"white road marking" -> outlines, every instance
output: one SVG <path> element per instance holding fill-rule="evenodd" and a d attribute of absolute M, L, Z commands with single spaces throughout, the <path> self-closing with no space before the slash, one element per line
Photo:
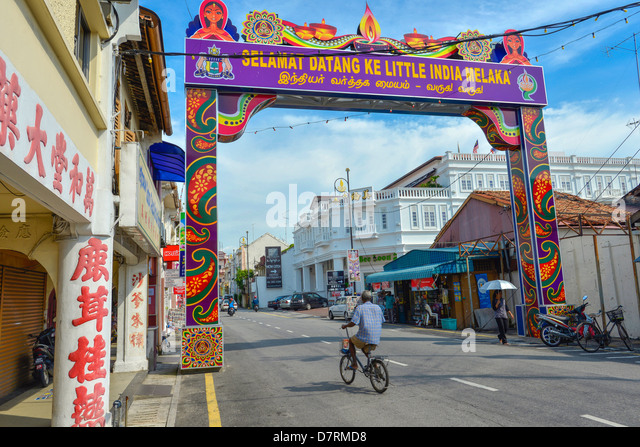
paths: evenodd
<path fill-rule="evenodd" d="M 406 367 L 410 365 L 402 363 L 395 361 L 391 360 L 387 360 L 391 363 L 401 366 L 405 366 Z"/>
<path fill-rule="evenodd" d="M 292 333 L 294 332 L 290 330 L 286 330 L 287 332 Z"/>
<path fill-rule="evenodd" d="M 300 336 L 307 338 L 311 337 L 310 336 L 303 334 Z"/>
<path fill-rule="evenodd" d="M 494 388 L 493 388 L 482 385 L 472 382 L 471 382 L 456 378 L 450 378 L 451 380 L 471 386 L 483 389 L 494 392 L 499 390 Z"/>
<path fill-rule="evenodd" d="M 608 425 L 616 427 L 627 427 L 624 425 L 620 424 L 600 418 L 594 416 L 588 415 L 584 414 L 586 415 L 581 415 L 581 417 L 588 419 Z"/>
<path fill-rule="evenodd" d="M 326 341 L 322 340 L 321 342 L 326 344 L 330 344 L 329 345 L 333 344 L 333 343 Z"/>

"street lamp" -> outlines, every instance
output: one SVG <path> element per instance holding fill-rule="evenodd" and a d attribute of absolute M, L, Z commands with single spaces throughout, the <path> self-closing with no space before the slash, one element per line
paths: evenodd
<path fill-rule="evenodd" d="M 350 244 L 352 250 L 353 248 L 353 218 L 351 201 L 352 201 L 350 190 L 349 175 L 350 169 L 346 167 L 346 179 L 342 178 L 337 178 L 334 182 L 334 190 L 341 193 L 343 197 L 347 196 L 349 201 L 349 224 Z M 336 184 L 339 180 L 340 182 L 337 187 Z M 346 183 L 346 188 L 345 185 L 345 181 Z"/>
<path fill-rule="evenodd" d="M 248 244 L 248 231 L 246 232 L 247 236 L 246 237 L 242 237 L 239 239 L 240 247 L 244 247 L 245 252 L 246 256 L 245 258 L 246 260 L 246 270 L 247 292 L 247 296 L 251 295 L 250 294 L 250 288 L 251 286 L 249 280 L 249 267 Z M 240 262 L 242 262 L 242 258 L 240 258 Z M 240 264 L 240 270 L 242 270 L 241 267 L 242 267 Z"/>
<path fill-rule="evenodd" d="M 353 217 L 352 202 L 352 198 L 350 190 L 350 184 L 349 175 L 350 169 L 346 167 L 346 179 L 342 178 L 339 178 L 334 181 L 334 190 L 341 193 L 343 197 L 348 196 L 349 216 L 349 224 L 350 246 L 351 250 L 353 250 Z M 353 285 L 353 293 L 356 293 L 356 283 L 354 280 Z M 349 264 L 349 255 L 347 258 L 347 268 Z M 335 184 L 339 181 L 339 185 Z M 346 181 L 346 187 L 344 186 Z M 351 277 L 350 280 L 351 283 Z"/>

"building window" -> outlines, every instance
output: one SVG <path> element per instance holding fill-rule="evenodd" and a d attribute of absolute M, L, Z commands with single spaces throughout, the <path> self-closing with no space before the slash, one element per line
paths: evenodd
<path fill-rule="evenodd" d="M 75 42 L 75 55 L 87 81 L 89 81 L 90 48 L 91 34 L 83 12 L 81 7 L 78 6 Z"/>
<path fill-rule="evenodd" d="M 592 194 L 592 192 L 590 180 L 589 176 L 584 176 L 585 188 L 584 187 L 587 198 L 588 196 L 589 198 Z"/>
<path fill-rule="evenodd" d="M 508 176 L 506 175 L 501 174 L 499 175 L 498 176 L 499 188 L 503 190 L 508 190 L 509 188 Z"/>
<path fill-rule="evenodd" d="M 612 183 L 613 181 L 611 176 L 606 176 L 605 179 L 605 186 L 607 193 L 607 194 L 611 195 L 612 193 Z"/>
<path fill-rule="evenodd" d="M 567 192 L 571 192 L 571 178 L 572 177 L 564 175 L 560 176 L 560 187 L 561 191 Z"/>
<path fill-rule="evenodd" d="M 446 205 L 440 205 L 440 211 L 442 226 L 444 226 L 448 220 L 447 212 L 447 208 Z"/>
<path fill-rule="evenodd" d="M 470 174 L 465 174 L 465 175 L 461 177 L 461 190 L 464 191 L 472 191 L 473 189 L 473 184 L 472 175 Z"/>
<path fill-rule="evenodd" d="M 411 228 L 413 229 L 418 228 L 419 224 L 419 219 L 418 215 L 417 206 L 412 206 L 410 207 L 411 221 Z"/>
<path fill-rule="evenodd" d="M 425 228 L 434 228 L 437 226 L 436 221 L 436 210 L 435 206 L 431 205 L 425 205 L 421 208 L 423 208 L 423 221 Z"/>
<path fill-rule="evenodd" d="M 484 188 L 484 182 L 483 175 L 481 174 L 477 174 L 476 177 L 476 181 L 477 189 L 481 189 Z"/>
<path fill-rule="evenodd" d="M 381 214 L 381 226 L 383 230 L 386 230 L 387 228 L 387 216 L 386 212 L 385 212 Z"/>
<path fill-rule="evenodd" d="M 487 174 L 487 184 L 488 188 L 492 189 L 495 188 L 494 174 Z"/>
<path fill-rule="evenodd" d="M 627 188 L 627 186 L 626 179 L 623 177 L 620 178 L 620 183 L 622 195 L 626 195 L 628 191 Z"/>

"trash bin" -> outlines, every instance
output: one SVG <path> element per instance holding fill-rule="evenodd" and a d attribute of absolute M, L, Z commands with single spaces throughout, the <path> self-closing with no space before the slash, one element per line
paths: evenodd
<path fill-rule="evenodd" d="M 452 318 L 445 318 L 441 319 L 442 328 L 446 330 L 456 330 L 457 328 L 457 320 Z"/>

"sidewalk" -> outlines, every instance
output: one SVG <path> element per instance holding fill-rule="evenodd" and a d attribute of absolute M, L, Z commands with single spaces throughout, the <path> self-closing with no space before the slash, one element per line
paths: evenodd
<path fill-rule="evenodd" d="M 159 427 L 172 426 L 171 410 L 174 403 L 173 396 L 177 397 L 177 376 L 179 372 L 179 346 L 174 332 L 170 338 L 171 347 L 168 353 L 158 355 L 156 371 L 123 372 L 110 374 L 110 394 L 108 403 L 110 407 L 118 399 L 121 403 L 120 426 Z M 0 427 L 51 427 L 53 387 L 41 388 L 36 384 L 32 387 L 0 406 Z M 113 421 L 109 419 L 106 425 L 111 426 Z M 117 413 L 113 412 L 113 418 L 117 417 Z"/>

